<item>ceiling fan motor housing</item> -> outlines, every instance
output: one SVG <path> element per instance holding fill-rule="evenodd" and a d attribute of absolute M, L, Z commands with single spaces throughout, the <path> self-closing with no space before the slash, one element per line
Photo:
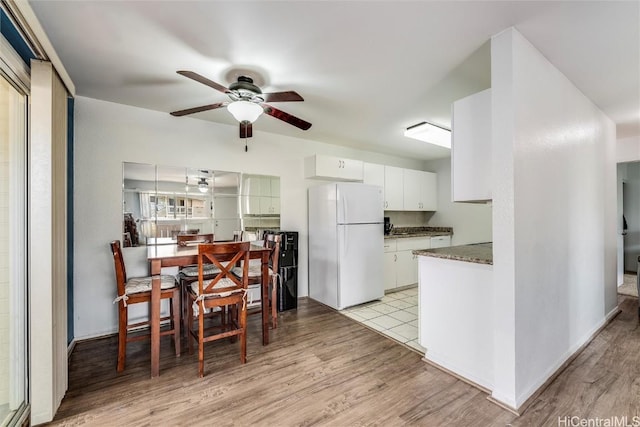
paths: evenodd
<path fill-rule="evenodd" d="M 235 92 L 239 95 L 239 99 L 245 99 L 249 100 L 262 93 L 261 89 L 253 83 L 253 79 L 249 77 L 243 76 L 239 76 L 237 82 L 233 83 L 229 86 L 230 91 Z"/>

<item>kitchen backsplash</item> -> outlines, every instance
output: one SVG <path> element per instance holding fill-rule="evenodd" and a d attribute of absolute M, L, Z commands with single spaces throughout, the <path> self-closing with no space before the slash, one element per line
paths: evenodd
<path fill-rule="evenodd" d="M 429 218 L 434 213 L 430 212 L 390 211 L 385 211 L 383 216 L 387 216 L 390 218 L 390 222 L 394 225 L 394 228 L 401 227 L 415 227 L 426 226 Z"/>
<path fill-rule="evenodd" d="M 411 233 L 432 232 L 453 233 L 453 227 L 433 227 L 429 226 L 407 227 L 394 227 L 392 232 L 397 234 L 402 233 Z"/>

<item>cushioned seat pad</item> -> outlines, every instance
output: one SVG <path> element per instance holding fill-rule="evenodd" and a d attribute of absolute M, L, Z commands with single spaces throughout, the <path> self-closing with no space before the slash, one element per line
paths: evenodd
<path fill-rule="evenodd" d="M 180 269 L 180 273 L 187 277 L 198 277 L 198 265 L 191 265 Z M 212 264 L 203 264 L 203 275 L 207 275 L 218 274 L 221 270 L 217 267 Z"/>
<path fill-rule="evenodd" d="M 152 285 L 152 277 L 138 277 L 136 278 L 130 278 L 125 284 L 125 293 L 128 295 L 138 293 L 151 291 Z M 176 285 L 175 277 L 170 275 L 160 275 L 161 283 L 161 289 L 169 289 L 175 287 Z"/>
<path fill-rule="evenodd" d="M 222 297 L 230 295 L 237 293 L 245 292 L 245 290 L 236 286 L 239 286 L 229 278 L 223 278 L 218 281 L 212 290 L 210 290 L 203 295 L 204 298 L 211 297 Z M 199 290 L 199 282 L 193 282 L 190 286 L 193 294 L 200 297 Z M 206 289 L 208 285 L 213 281 L 211 280 L 207 280 L 203 282 L 203 289 L 207 290 Z M 220 291 L 220 289 L 229 287 L 237 287 L 235 289 Z"/>
<path fill-rule="evenodd" d="M 254 265 L 250 264 L 248 270 L 248 278 L 256 278 L 262 275 L 262 265 Z M 235 267 L 231 270 L 233 274 L 239 277 L 241 277 L 243 273 L 243 267 Z M 268 272 L 269 276 L 273 275 L 273 271 L 269 267 Z"/>

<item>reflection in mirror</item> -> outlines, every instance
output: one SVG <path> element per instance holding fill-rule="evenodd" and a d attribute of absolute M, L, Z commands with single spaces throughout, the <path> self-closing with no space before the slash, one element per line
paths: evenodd
<path fill-rule="evenodd" d="M 242 181 L 241 196 L 240 200 L 241 204 L 241 215 L 243 219 L 243 231 L 252 232 L 259 236 L 261 229 L 278 230 L 280 227 L 280 178 L 274 176 L 247 174 L 243 174 Z"/>
<path fill-rule="evenodd" d="M 155 237 L 155 220 L 156 216 L 155 209 L 150 206 L 152 195 L 155 195 L 156 189 L 156 169 L 154 165 L 141 164 L 137 163 L 123 163 L 123 212 L 124 216 L 123 243 L 123 247 L 133 246 L 146 245 L 148 238 Z"/>
<path fill-rule="evenodd" d="M 262 229 L 278 230 L 280 226 L 280 181 L 279 177 L 231 172 L 168 166 L 159 166 L 124 162 L 123 167 L 123 198 L 124 226 L 123 247 L 151 244 L 175 244 L 177 234 L 213 233 L 216 241 L 230 241 L 240 231 L 246 232 L 245 237 L 260 236 Z"/>

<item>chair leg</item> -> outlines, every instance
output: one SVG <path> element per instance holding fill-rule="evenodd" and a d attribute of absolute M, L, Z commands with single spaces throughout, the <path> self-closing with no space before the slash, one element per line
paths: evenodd
<path fill-rule="evenodd" d="M 181 317 L 182 313 L 181 302 L 181 288 L 176 288 L 173 293 L 173 296 L 171 300 L 173 316 L 174 343 L 176 354 L 176 356 L 180 356 L 181 352 Z"/>
<path fill-rule="evenodd" d="M 118 338 L 118 345 L 117 368 L 117 372 L 121 372 L 125 369 L 126 349 L 127 339 L 128 309 L 124 305 L 124 301 L 119 301 L 118 304 L 119 317 Z"/>
<path fill-rule="evenodd" d="M 272 280 L 271 305 L 270 303 L 271 308 L 272 328 L 277 330 L 277 289 L 278 277 L 274 276 Z"/>
<path fill-rule="evenodd" d="M 188 294 L 186 295 L 187 309 L 187 318 L 188 318 L 186 334 L 187 334 L 188 350 L 190 355 L 194 354 L 193 353 L 193 339 L 194 339 L 192 331 L 193 323 L 193 306 L 190 295 Z"/>
<path fill-rule="evenodd" d="M 188 286 L 188 282 L 181 281 L 181 295 L 183 319 L 185 335 L 189 336 L 188 331 L 189 331 L 188 324 L 190 318 L 188 315 L 189 311 L 187 305 L 189 304 L 189 300 L 186 287 Z"/>
<path fill-rule="evenodd" d="M 226 306 L 229 310 L 228 323 L 225 324 L 224 330 L 231 330 L 235 328 L 234 324 L 238 326 L 238 307 L 236 303 L 232 305 Z M 229 336 L 230 342 L 235 343 L 238 339 L 237 335 L 234 335 L 230 337 Z"/>
<path fill-rule="evenodd" d="M 240 338 L 240 360 L 242 364 L 246 363 L 246 335 L 247 312 L 245 304 L 240 303 L 241 305 L 239 309 L 239 318 L 240 316 L 239 322 L 241 331 Z"/>
<path fill-rule="evenodd" d="M 198 339 L 198 348 L 199 370 L 199 376 L 201 379 L 204 375 L 204 341 L 203 343 L 204 335 L 204 310 L 202 306 L 199 309 L 198 318 L 199 322 Z"/>

